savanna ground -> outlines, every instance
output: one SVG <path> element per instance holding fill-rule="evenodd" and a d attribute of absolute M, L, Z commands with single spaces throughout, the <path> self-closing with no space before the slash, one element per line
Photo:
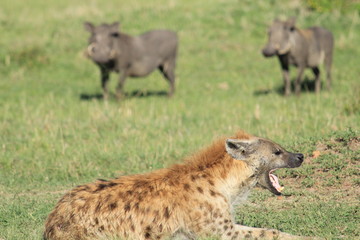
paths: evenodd
<path fill-rule="evenodd" d="M 216 137 L 231 134 L 241 128 L 253 134 L 275 140 L 290 150 L 305 153 L 305 163 L 298 169 L 278 170 L 277 174 L 285 186 L 285 195 L 279 198 L 264 190 L 255 189 L 247 204 L 238 208 L 237 221 L 250 226 L 274 228 L 294 234 L 324 237 L 328 239 L 360 239 L 359 186 L 360 126 L 360 44 L 360 30 L 359 1 L 332 1 L 340 5 L 326 5 L 329 1 L 238 1 L 234 0 L 204 1 L 199 0 L 185 1 L 176 0 L 88 1 L 2 0 L 0 12 L 0 239 L 40 239 L 45 219 L 61 195 L 74 186 L 101 178 L 111 178 L 124 174 L 141 173 L 168 166 L 208 144 Z M 118 103 L 113 97 L 107 103 L 98 98 L 101 93 L 98 69 L 83 55 L 88 36 L 82 25 L 84 21 L 103 22 L 121 21 L 123 31 L 132 34 L 139 34 L 150 29 L 165 28 L 178 31 L 180 43 L 177 71 L 177 92 L 171 100 L 164 96 L 169 84 L 157 72 L 144 79 L 129 79 L 125 85 L 126 99 Z M 294 15 L 298 17 L 298 26 L 322 25 L 334 32 L 336 42 L 333 69 L 333 89 L 317 95 L 313 92 L 312 73 L 306 70 L 302 96 L 291 96 L 286 98 L 281 95 L 282 80 L 277 59 L 264 59 L 259 52 L 266 42 L 266 28 L 276 16 L 284 18 Z M 117 76 L 113 75 L 110 89 L 114 93 Z"/>

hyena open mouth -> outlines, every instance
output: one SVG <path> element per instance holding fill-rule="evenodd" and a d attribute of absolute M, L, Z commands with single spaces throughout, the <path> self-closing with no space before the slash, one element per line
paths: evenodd
<path fill-rule="evenodd" d="M 284 187 L 280 185 L 278 177 L 272 173 L 277 169 L 272 169 L 274 170 L 270 170 L 268 174 L 270 182 L 271 182 L 273 189 L 274 187 L 276 191 L 280 194 L 281 194 L 281 193 L 284 188 Z M 275 194 L 277 194 L 276 192 Z"/>
<path fill-rule="evenodd" d="M 280 185 L 279 180 L 279 179 L 274 173 L 277 169 L 282 168 L 294 168 L 299 167 L 302 163 L 304 159 L 304 158 L 303 154 L 298 154 L 288 153 L 289 155 L 289 160 L 284 163 L 283 165 L 279 165 L 276 167 L 266 171 L 263 175 L 262 179 L 260 179 L 259 183 L 261 186 L 266 188 L 276 195 L 281 195 L 282 190 L 283 192 L 284 187 Z"/>
<path fill-rule="evenodd" d="M 276 169 L 271 169 L 264 172 L 261 176 L 259 180 L 258 184 L 262 187 L 269 190 L 271 192 L 276 195 L 281 195 L 282 190 L 283 192 L 284 187 L 280 185 L 279 178 L 273 173 L 279 168 L 274 168 Z"/>

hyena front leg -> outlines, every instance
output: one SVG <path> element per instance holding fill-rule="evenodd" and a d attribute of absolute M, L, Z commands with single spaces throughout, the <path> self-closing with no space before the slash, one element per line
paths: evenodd
<path fill-rule="evenodd" d="M 294 240 L 298 239 L 303 240 L 310 240 L 314 238 L 309 237 L 305 237 L 292 235 L 287 233 L 284 233 L 274 229 L 256 228 L 244 226 L 236 224 L 235 224 L 233 228 L 232 234 L 227 233 L 223 234 L 222 239 L 229 239 L 233 240 L 238 239 L 267 239 L 271 240 L 275 239 L 284 240 Z"/>
<path fill-rule="evenodd" d="M 249 239 L 256 240 L 254 239 L 283 240 L 294 240 L 298 239 L 302 240 L 306 240 L 317 239 L 312 237 L 307 237 L 297 236 L 286 233 L 284 233 L 274 229 L 270 229 L 249 227 L 237 224 L 236 224 L 229 211 L 221 211 L 218 209 L 223 209 L 227 206 L 223 206 L 215 210 L 210 214 L 198 214 L 198 216 L 205 215 L 205 218 L 200 218 L 198 222 L 193 222 L 192 226 L 188 226 L 188 229 L 197 236 L 203 236 L 220 237 L 221 240 L 236 240 Z"/>
<path fill-rule="evenodd" d="M 198 226 L 193 226 L 190 230 L 198 236 L 209 236 L 220 237 L 221 240 L 225 240 L 260 239 L 266 239 L 270 240 L 277 239 L 289 240 L 302 239 L 312 239 L 310 238 L 305 238 L 284 233 L 277 230 L 271 229 L 266 229 L 249 227 L 236 224 L 229 211 L 224 212 L 215 211 L 211 214 L 211 218 L 203 220 Z"/>

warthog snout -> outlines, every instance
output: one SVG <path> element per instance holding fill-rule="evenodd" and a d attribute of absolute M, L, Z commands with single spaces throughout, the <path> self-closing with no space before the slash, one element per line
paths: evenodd
<path fill-rule="evenodd" d="M 98 52 L 96 52 L 97 50 L 96 43 L 91 43 L 87 48 L 87 52 L 88 56 L 92 57 Z M 108 59 L 114 59 L 117 55 L 117 51 L 113 49 L 112 49 L 108 55 Z"/>
<path fill-rule="evenodd" d="M 276 54 L 276 50 L 273 48 L 269 46 L 266 46 L 266 47 L 262 49 L 262 54 L 266 57 L 271 57 L 275 55 Z"/>
<path fill-rule="evenodd" d="M 105 63 L 115 58 L 116 56 L 116 51 L 106 46 L 103 46 L 97 43 L 93 42 L 87 48 L 87 53 L 90 58 L 97 62 L 101 63 Z"/>

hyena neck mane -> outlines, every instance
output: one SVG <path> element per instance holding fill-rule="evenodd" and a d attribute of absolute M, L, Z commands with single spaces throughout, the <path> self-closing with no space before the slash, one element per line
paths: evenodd
<path fill-rule="evenodd" d="M 168 169 L 167 176 L 170 181 L 177 181 L 184 178 L 192 179 L 191 184 L 203 185 L 209 183 L 217 189 L 232 202 L 240 195 L 247 195 L 248 190 L 252 188 L 255 184 L 255 179 L 253 176 L 253 172 L 246 162 L 233 159 L 226 151 L 225 146 L 226 136 L 215 141 L 214 143 L 195 154 L 185 159 L 185 163 L 174 165 Z M 253 137 L 243 132 L 239 131 L 236 135 L 230 138 L 249 140 Z M 246 189 L 246 194 L 243 187 L 245 185 L 251 187 Z M 254 184 L 249 184 L 249 181 L 254 181 Z"/>
<path fill-rule="evenodd" d="M 215 141 L 209 146 L 204 148 L 198 152 L 186 158 L 185 159 L 183 164 L 178 164 L 174 165 L 170 168 L 175 172 L 177 172 L 181 175 L 188 173 L 200 172 L 217 168 L 231 167 L 229 165 L 235 160 L 226 153 L 225 144 L 227 137 L 221 137 Z M 244 139 L 249 140 L 252 136 L 245 133 L 239 130 L 236 135 L 231 137 L 232 138 L 240 139 Z"/>
<path fill-rule="evenodd" d="M 245 161 L 237 160 L 233 159 L 226 151 L 225 145 L 227 137 L 222 137 L 209 146 L 185 159 L 184 163 L 180 164 L 176 164 L 168 168 L 160 169 L 153 172 L 138 175 L 122 176 L 110 182 L 121 183 L 132 183 L 134 187 L 141 186 L 150 186 L 155 189 L 167 189 L 172 192 L 178 192 L 179 189 L 187 188 L 200 189 L 198 193 L 207 192 L 216 192 L 222 195 L 232 205 L 239 202 L 239 199 L 245 199 L 249 192 L 256 182 L 256 178 L 252 169 Z M 239 132 L 230 138 L 249 140 L 253 137 L 242 132 Z"/>

